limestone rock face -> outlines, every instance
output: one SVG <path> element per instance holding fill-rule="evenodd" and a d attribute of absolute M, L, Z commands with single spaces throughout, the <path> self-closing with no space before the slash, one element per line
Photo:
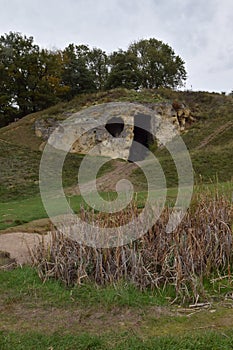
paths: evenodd
<path fill-rule="evenodd" d="M 173 103 L 161 102 L 163 103 L 148 104 L 148 106 L 159 114 L 164 121 L 168 121 L 172 123 L 179 133 L 185 130 L 188 125 L 189 125 L 196 120 L 192 114 L 192 112 L 185 104 L 174 101 Z"/>
<path fill-rule="evenodd" d="M 172 105 L 173 108 L 176 112 L 179 125 L 180 131 L 184 131 L 186 127 L 187 123 L 188 125 L 195 121 L 195 119 L 191 111 L 185 104 L 174 101 Z"/>
<path fill-rule="evenodd" d="M 50 118 L 46 119 L 39 119 L 35 121 L 35 133 L 37 137 L 41 138 L 45 141 L 47 141 L 49 137 L 56 128 L 57 127 L 59 126 L 59 122 L 53 118 Z"/>
<path fill-rule="evenodd" d="M 54 147 L 68 152 L 85 154 L 89 153 L 93 155 L 107 156 L 112 158 L 133 159 L 140 159 L 140 155 L 141 149 L 137 147 L 138 142 L 147 147 L 152 142 L 156 140 L 159 146 L 164 145 L 186 126 L 184 121 L 189 118 L 191 113 L 186 106 L 180 106 L 176 109 L 171 103 L 163 103 L 146 105 L 124 102 L 113 102 L 94 106 L 84 109 L 67 117 L 64 121 L 59 121 L 52 118 L 37 120 L 35 123 L 35 132 L 37 136 L 48 142 Z"/>

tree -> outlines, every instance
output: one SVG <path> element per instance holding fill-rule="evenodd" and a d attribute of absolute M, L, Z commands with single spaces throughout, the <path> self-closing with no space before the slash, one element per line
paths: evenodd
<path fill-rule="evenodd" d="M 88 68 L 92 75 L 96 90 L 103 90 L 108 76 L 108 57 L 106 53 L 100 49 L 96 48 L 93 48 L 93 49 L 89 51 L 87 55 L 88 63 Z"/>
<path fill-rule="evenodd" d="M 33 78 L 34 83 L 34 87 L 32 96 L 33 106 L 34 110 L 40 110 L 52 105 L 64 99 L 69 92 L 71 88 L 63 83 L 62 79 L 62 75 L 64 71 L 64 59 L 62 51 L 50 51 L 42 49 L 39 54 L 38 58 L 39 62 L 37 69 L 36 77 Z"/>
<path fill-rule="evenodd" d="M 120 49 L 108 56 L 105 52 L 97 48 L 90 49 L 87 45 L 77 45 L 71 44 L 63 50 L 50 51 L 45 49 L 40 49 L 38 45 L 34 44 L 33 37 L 26 37 L 19 33 L 11 33 L 0 36 L 0 127 L 14 120 L 15 117 L 20 118 L 28 114 L 48 107 L 62 100 L 71 99 L 78 94 L 119 87 L 124 87 L 129 89 L 166 87 L 175 88 L 182 85 L 186 79 L 186 73 L 183 60 L 175 54 L 172 48 L 166 44 L 153 38 L 132 43 L 126 51 Z"/>
<path fill-rule="evenodd" d="M 144 39 L 134 43 L 129 46 L 128 52 L 132 53 L 138 60 L 138 69 L 141 74 L 141 87 L 146 88 L 153 88 L 164 87 L 175 88 L 183 85 L 187 77 L 186 72 L 184 65 L 184 61 L 178 56 L 176 56 L 173 50 L 169 45 L 165 44 L 161 41 L 152 38 L 148 40 Z"/>
<path fill-rule="evenodd" d="M 140 86 L 141 82 L 141 73 L 138 67 L 138 59 L 133 52 L 120 50 L 112 53 L 109 59 L 110 71 L 105 85 L 106 89 L 112 89 L 118 87 L 124 87 L 130 89 L 136 89 Z"/>
<path fill-rule="evenodd" d="M 62 80 L 65 85 L 69 86 L 70 90 L 67 94 L 67 98 L 70 99 L 76 95 L 80 93 L 91 92 L 96 90 L 95 84 L 94 82 L 94 78 L 92 74 L 88 68 L 88 56 L 90 51 L 88 47 L 84 45 L 76 46 L 74 44 L 70 44 L 63 52 L 64 58 L 64 70 L 62 76 Z"/>
<path fill-rule="evenodd" d="M 13 105 L 13 94 L 10 85 L 10 81 L 7 70 L 5 69 L 4 60 L 5 53 L 1 46 L 0 47 L 0 78 L 1 76 L 0 83 L 0 127 L 4 126 L 13 121 L 16 115 L 17 111 Z"/>
<path fill-rule="evenodd" d="M 68 87 L 63 84 L 61 80 L 61 76 L 64 66 L 62 53 L 58 51 L 52 52 L 45 50 L 40 50 L 38 46 L 33 43 L 33 38 L 24 36 L 19 33 L 11 32 L 0 37 L 0 72 L 1 76 L 0 89 L 1 92 L 0 105 L 1 125 L 5 125 L 11 121 L 16 117 L 21 118 L 29 113 L 34 112 L 54 104 L 60 100 L 68 90 Z"/>
<path fill-rule="evenodd" d="M 7 109 L 14 110 L 19 115 L 26 115 L 30 109 L 30 103 L 28 93 L 31 88 L 28 79 L 30 75 L 30 71 L 32 62 L 31 58 L 33 57 L 33 65 L 34 63 L 34 58 L 38 55 L 39 47 L 33 44 L 33 38 L 24 36 L 18 33 L 14 33 L 10 32 L 10 33 L 0 37 L 0 52 L 1 80 L 1 95 L 5 96 L 3 105 L 7 106 Z"/>

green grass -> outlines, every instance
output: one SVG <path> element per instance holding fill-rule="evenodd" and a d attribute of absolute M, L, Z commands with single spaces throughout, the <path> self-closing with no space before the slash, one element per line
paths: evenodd
<path fill-rule="evenodd" d="M 88 334 L 84 334 L 80 336 L 68 335 L 62 336 L 58 334 L 55 334 L 51 336 L 47 336 L 43 334 L 31 332 L 25 334 L 0 332 L 0 346 L 1 350 L 13 350 L 11 349 L 20 350 L 45 350 L 49 349 L 64 350 L 70 350 L 81 349 L 79 350 L 104 349 L 106 342 L 98 336 L 92 336 Z"/>
<path fill-rule="evenodd" d="M 168 152 L 165 149 L 160 152 L 158 151 L 155 153 L 156 157 L 160 164 L 165 177 L 166 181 L 167 188 L 171 188 L 179 186 L 178 185 L 178 178 L 176 169 L 175 164 L 172 158 Z M 147 189 L 147 180 L 143 172 L 140 168 L 137 168 L 133 173 L 131 177 L 132 178 L 132 182 L 138 189 L 138 191 L 142 191 Z M 150 165 L 151 164 L 144 166 L 146 171 L 150 173 L 155 170 L 154 169 L 154 164 Z M 158 172 L 158 175 L 154 173 L 154 179 L 155 183 L 160 183 L 161 179 L 160 180 L 160 175 Z M 156 176 L 158 176 L 158 180 L 157 181 Z"/>
<path fill-rule="evenodd" d="M 34 196 L 33 198 L 27 199 L 23 199 L 15 201 L 0 203 L 0 229 L 5 229 L 9 227 L 17 226 L 21 224 L 27 223 L 34 220 L 43 218 L 48 217 L 42 203 L 40 196 Z"/>
<path fill-rule="evenodd" d="M 232 181 L 233 177 L 232 149 L 232 133 L 228 131 L 221 134 L 221 138 L 212 140 L 210 144 L 204 148 L 196 151 L 191 142 L 196 142 L 197 137 L 190 137 L 188 133 L 183 136 L 185 142 L 188 148 L 190 148 L 189 152 L 192 162 L 194 173 L 195 182 L 198 182 L 201 177 L 202 181 L 208 183 L 216 182 L 216 178 L 220 182 L 225 182 Z M 159 149 L 155 151 L 156 157 L 159 161 L 163 170 L 166 180 L 168 188 L 173 187 L 177 187 L 178 183 L 178 178 L 176 168 L 173 159 L 166 149 Z M 139 168 L 134 171 L 132 179 L 135 184 L 141 189 L 143 189 L 147 187 L 146 179 L 142 171 Z M 185 140 L 187 134 L 190 138 L 190 145 L 189 140 Z M 190 132 L 194 130 L 191 128 Z"/>
<path fill-rule="evenodd" d="M 0 270 L 0 286 L 1 302 L 9 306 L 18 302 L 22 303 L 30 307 L 36 305 L 45 308 L 57 307 L 62 309 L 67 307 L 72 309 L 78 306 L 83 308 L 100 306 L 107 310 L 110 310 L 116 307 L 123 307 L 142 310 L 147 307 L 159 306 L 164 307 L 169 305 L 169 303 L 175 299 L 176 295 L 174 286 L 170 285 L 158 290 L 150 290 L 140 291 L 139 289 L 123 280 L 113 285 L 100 286 L 88 281 L 80 285 L 76 285 L 72 287 L 68 287 L 58 280 L 50 279 L 43 283 L 39 277 L 36 269 L 29 266 L 19 267 L 11 271 L 4 271 Z M 226 294 L 232 290 L 232 280 L 227 278 L 214 278 L 218 276 L 211 275 L 209 279 L 204 282 L 206 293 L 209 299 L 222 300 Z"/>
<path fill-rule="evenodd" d="M 228 331 L 226 334 L 217 334 L 214 332 L 208 332 L 204 335 L 194 335 L 179 337 L 158 337 L 146 340 L 141 338 L 140 336 L 133 336 L 130 332 L 117 335 L 113 334 L 106 336 L 90 336 L 89 334 L 75 335 L 67 335 L 63 336 L 56 334 L 49 336 L 38 333 L 28 333 L 24 334 L 9 332 L 11 333 L 1 332 L 0 335 L 0 345 L 2 350 L 35 350 L 44 350 L 48 349 L 65 350 L 90 350 L 94 349 L 109 350 L 177 350 L 230 350 L 233 346 L 233 337 L 232 333 Z"/>
<path fill-rule="evenodd" d="M 38 195 L 33 197 L 7 202 L 0 203 L 0 230 L 4 230 L 8 228 L 17 226 L 32 222 L 32 221 L 42 219 L 48 217 L 42 202 L 41 197 Z M 213 183 L 207 184 L 200 179 L 199 179 L 194 189 L 194 193 L 208 193 L 213 195 L 217 192 L 231 198 L 232 194 L 233 185 L 231 181 L 222 183 L 217 181 L 217 178 Z M 67 200 L 74 212 L 79 213 L 81 207 L 89 208 L 88 207 L 81 195 L 67 196 Z M 147 191 L 141 191 L 135 193 L 134 197 L 138 208 L 143 208 L 146 200 L 147 200 Z M 166 205 L 173 206 L 177 195 L 177 187 L 168 188 L 167 194 Z M 107 201 L 116 200 L 116 192 L 101 192 L 100 196 Z M 63 214 L 62 210 L 59 211 L 59 201 L 57 200 L 54 207 L 57 211 L 58 214 Z M 30 226 L 31 231 L 37 231 L 36 224 L 34 222 L 34 228 Z M 155 191 L 155 197 L 158 192 Z"/>
<path fill-rule="evenodd" d="M 104 287 L 96 286 L 92 283 L 86 283 L 80 286 L 76 286 L 71 288 L 66 287 L 60 281 L 50 280 L 43 284 L 39 278 L 36 269 L 27 266 L 22 268 L 18 268 L 10 272 L 0 271 L 0 292 L 2 296 L 2 300 L 6 306 L 18 301 L 22 301 L 29 306 L 35 303 L 43 307 L 58 307 L 62 308 L 69 307 L 73 308 L 80 304 L 83 307 L 89 307 L 99 305 L 107 309 L 118 307 L 131 307 L 136 308 L 145 306 L 162 305 L 167 304 L 167 296 L 175 297 L 175 293 L 173 289 L 169 287 L 164 293 L 153 291 L 140 292 L 136 287 L 123 282 L 119 283 L 115 286 L 109 286 Z"/>
<path fill-rule="evenodd" d="M 171 287 L 165 289 L 163 293 L 149 291 L 141 292 L 134 287 L 124 282 L 119 283 L 115 286 L 99 287 L 89 283 L 68 288 L 57 281 L 51 279 L 42 284 L 35 269 L 27 266 L 10 271 L 0 271 L 0 306 L 1 310 L 0 329 L 0 349 L 31 349 L 155 349 L 230 349 L 233 344 L 233 337 L 231 329 L 233 322 L 232 311 L 228 302 L 227 306 L 215 302 L 210 309 L 204 310 L 183 309 L 175 305 L 170 306 L 169 302 L 173 300 L 175 293 Z M 228 281 L 221 281 L 213 286 L 209 286 L 210 293 L 224 285 Z"/>
<path fill-rule="evenodd" d="M 0 140 L 0 167 L 1 171 L 0 182 L 0 194 L 1 202 L 7 202 L 12 200 L 25 199 L 33 197 L 39 193 L 39 171 L 40 161 L 42 153 L 39 151 L 33 151 L 26 147 L 20 147 L 16 145 L 4 142 L 5 141 Z M 63 168 L 63 183 L 64 187 L 71 186 L 77 184 L 78 178 L 78 172 L 80 164 L 83 158 L 83 155 L 73 154 L 67 154 Z M 114 168 L 114 162 L 106 158 L 106 163 L 101 168 L 97 177 L 101 176 L 110 171 Z M 92 174 L 92 167 L 96 160 L 94 156 L 91 165 L 90 163 L 90 168 L 86 177 L 86 181 L 90 181 Z"/>
<path fill-rule="evenodd" d="M 48 216 L 44 207 L 40 195 L 35 196 L 30 198 L 21 199 L 13 201 L 0 203 L 0 230 L 4 230 L 8 228 L 25 224 L 37 220 L 47 218 Z M 75 213 L 79 213 L 82 206 L 87 209 L 90 207 L 86 203 L 81 195 L 74 195 L 66 197 L 69 204 L 72 209 Z M 145 203 L 147 199 L 147 191 L 134 193 L 134 197 L 136 201 L 138 208 L 143 208 Z M 116 200 L 117 196 L 116 192 L 100 192 L 99 195 L 106 201 L 110 202 Z M 172 205 L 176 197 L 177 192 L 177 188 L 169 188 L 167 196 L 167 204 Z M 56 212 L 56 215 L 63 214 L 62 205 L 57 198 L 55 203 L 54 201 L 53 207 Z M 30 229 L 36 232 L 36 226 L 33 228 Z M 155 198 L 159 193 L 155 191 Z"/>
<path fill-rule="evenodd" d="M 22 302 L 28 305 L 32 305 L 36 304 L 44 308 L 51 307 L 56 307 L 60 308 L 81 306 L 85 308 L 98 305 L 109 310 L 115 307 L 126 307 L 143 309 L 144 307 L 161 306 L 169 305 L 169 302 L 175 299 L 175 288 L 171 285 L 166 288 L 152 291 L 149 289 L 141 292 L 139 289 L 123 280 L 114 285 L 98 286 L 90 282 L 86 282 L 80 285 L 76 285 L 73 287 L 67 287 L 58 280 L 49 279 L 44 283 L 41 282 L 36 269 L 25 265 L 23 268 L 17 268 L 11 271 L 4 271 L 0 270 L 0 286 L 1 302 L 6 305 L 10 305 L 15 302 Z M 210 280 L 215 277 L 214 275 L 204 282 L 207 296 L 208 294 L 210 299 L 213 297 L 219 300 L 232 290 L 232 280 L 222 278 L 218 278 L 212 284 Z"/>
<path fill-rule="evenodd" d="M 16 145 L 10 144 L 0 140 L 0 167 L 1 171 L 0 182 L 0 191 L 1 201 L 8 201 L 12 199 L 21 198 L 34 195 L 34 194 L 39 192 L 38 189 L 38 177 L 40 157 L 41 156 L 40 152 L 32 151 L 24 147 L 20 147 Z"/>
<path fill-rule="evenodd" d="M 221 153 L 214 151 L 210 151 L 206 150 L 201 152 L 196 152 L 191 155 L 196 180 L 201 176 L 203 181 L 207 183 L 212 183 L 217 177 L 220 182 L 231 181 L 233 178 L 233 165 L 230 159 L 232 155 L 232 150 L 230 148 Z"/>

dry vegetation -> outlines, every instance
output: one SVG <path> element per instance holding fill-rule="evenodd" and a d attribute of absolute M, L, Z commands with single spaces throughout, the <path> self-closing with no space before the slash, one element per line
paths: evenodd
<path fill-rule="evenodd" d="M 178 299 L 184 301 L 193 297 L 195 301 L 201 296 L 205 296 L 204 281 L 207 277 L 215 276 L 223 276 L 231 279 L 231 266 L 233 259 L 232 225 L 233 219 L 233 211 L 231 201 L 220 195 L 210 198 L 206 195 L 199 195 L 190 210 L 186 214 L 182 222 L 176 230 L 170 234 L 166 233 L 166 225 L 169 215 L 169 209 L 165 208 L 157 223 L 140 239 L 124 246 L 113 248 L 99 249 L 82 245 L 77 242 L 54 231 L 51 244 L 48 248 L 42 243 L 34 253 L 34 263 L 37 267 L 40 277 L 44 280 L 51 278 L 59 279 L 68 285 L 80 284 L 86 281 L 93 281 L 99 285 L 114 284 L 121 280 L 125 280 L 129 283 L 136 285 L 141 291 L 147 288 L 156 289 L 164 288 L 168 285 L 174 285 Z M 132 209 L 114 218 L 117 223 L 120 219 L 122 224 L 138 213 L 136 207 L 132 207 Z M 109 226 L 109 219 L 101 214 L 95 218 L 101 225 Z M 92 220 L 92 214 L 84 213 L 87 220 Z M 113 219 L 110 224 L 114 225 Z"/>

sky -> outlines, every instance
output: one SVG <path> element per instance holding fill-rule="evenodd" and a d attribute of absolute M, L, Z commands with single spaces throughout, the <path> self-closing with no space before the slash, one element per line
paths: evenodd
<path fill-rule="evenodd" d="M 233 88 L 233 0 L 228 0 L 0 0 L 0 35 L 11 31 L 34 37 L 34 42 L 41 47 L 51 49 L 64 49 L 69 43 L 80 44 L 85 44 L 91 47 L 97 47 L 109 53 L 120 48 L 126 50 L 130 43 L 143 39 L 156 38 L 171 46 L 174 50 L 184 61 L 188 77 L 185 88 L 200 91 L 232 92 Z"/>

